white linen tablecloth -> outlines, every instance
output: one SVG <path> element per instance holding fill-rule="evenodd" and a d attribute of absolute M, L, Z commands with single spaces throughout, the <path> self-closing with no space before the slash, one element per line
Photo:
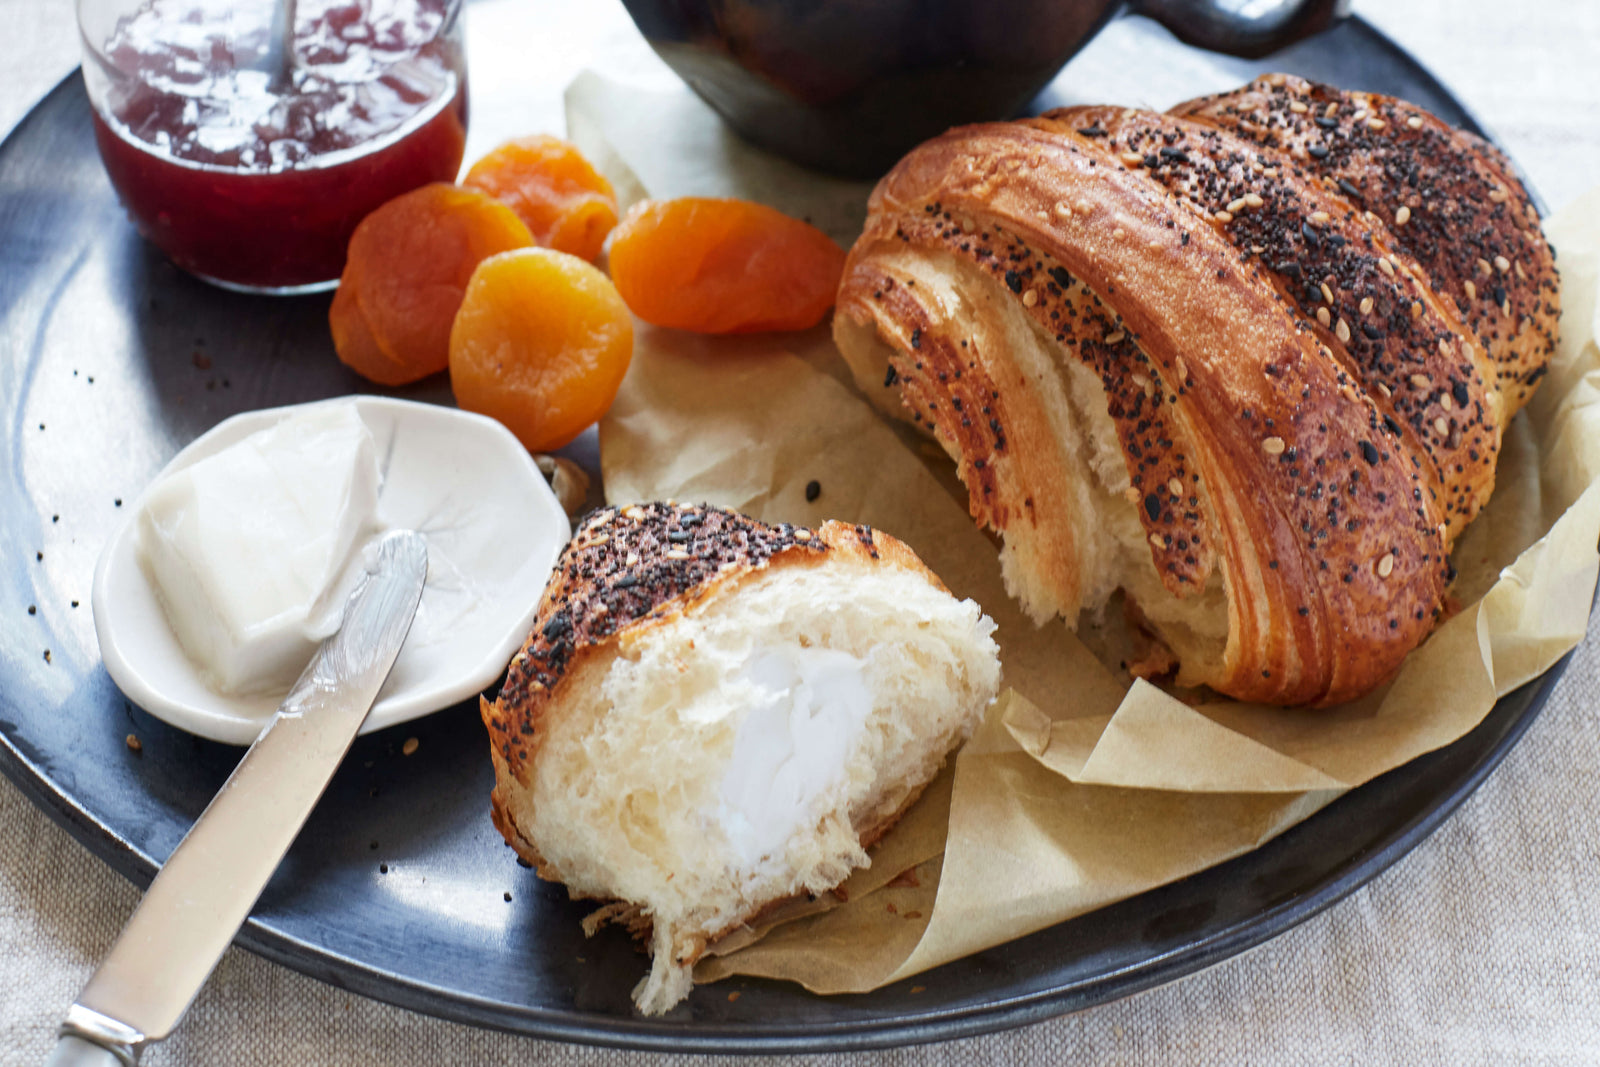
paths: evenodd
<path fill-rule="evenodd" d="M 1266 945 L 1185 980 L 1089 1011 L 992 1036 L 892 1051 L 773 1059 L 774 1064 L 882 1063 L 1355 1064 L 1600 1063 L 1600 658 L 1600 638 L 1592 637 L 1580 650 L 1548 706 L 1504 764 L 1444 827 L 1370 886 Z M 1418 56 L 1494 130 L 1553 209 L 1600 182 L 1600 1 L 1411 0 L 1405 3 L 1359 0 L 1354 8 Z M 350 995 L 237 950 L 230 950 L 175 1036 L 145 1056 L 150 1067 L 190 1065 L 487 1064 L 534 1062 L 550 1065 L 720 1062 L 711 1057 L 659 1056 L 541 1042 L 439 1021 Z M 0 779 L 0 1064 L 42 1063 L 62 1013 L 130 914 L 139 895 Z M 0 0 L 8 40 L 0 54 L 0 130 L 9 130 L 78 59 L 72 5 L 65 0 Z M 522 0 L 556 23 L 571 23 L 575 6 L 553 0 Z M 558 100 L 540 113 L 559 115 Z"/>

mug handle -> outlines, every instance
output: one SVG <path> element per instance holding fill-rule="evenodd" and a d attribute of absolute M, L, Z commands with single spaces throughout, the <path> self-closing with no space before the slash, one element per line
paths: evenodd
<path fill-rule="evenodd" d="M 1185 43 L 1209 50 L 1246 58 L 1260 58 L 1303 38 L 1321 31 L 1347 16 L 1350 0 L 1285 0 L 1259 14 L 1249 15 L 1226 9 L 1215 0 L 1133 0 L 1130 10 L 1159 22 Z"/>

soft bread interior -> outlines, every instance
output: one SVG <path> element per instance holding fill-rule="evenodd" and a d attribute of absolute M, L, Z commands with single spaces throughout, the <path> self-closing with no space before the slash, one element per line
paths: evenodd
<path fill-rule="evenodd" d="M 1222 574 L 1214 571 L 1203 588 L 1180 599 L 1165 586 L 1153 562 L 1135 503 L 1130 498 L 1127 462 L 1110 415 L 1106 393 L 1095 371 L 1080 359 L 1071 337 L 1060 343 L 1045 332 L 1005 285 L 956 256 L 923 249 L 875 254 L 874 265 L 907 287 L 933 320 L 935 329 L 963 339 L 1020 372 L 1045 410 L 1055 450 L 1053 473 L 1068 480 L 1072 514 L 1050 518 L 1072 524 L 1070 569 L 1076 572 L 1076 598 L 1055 597 L 1034 578 L 1041 572 L 1030 541 L 1035 532 L 1020 522 L 1003 530 L 1002 565 L 1008 590 L 1037 622 L 1059 614 L 1075 629 L 1082 613 L 1098 619 L 1113 593 L 1121 588 L 1180 662 L 1179 683 L 1184 684 L 1205 665 L 1223 661 L 1229 633 L 1228 595 Z M 858 385 L 879 409 L 899 419 L 910 419 L 896 387 L 884 385 L 896 347 L 879 332 L 891 324 L 844 314 L 836 320 L 835 337 Z M 958 447 L 941 439 L 951 457 L 960 460 Z M 905 351 L 901 363 L 915 357 Z"/>
<path fill-rule="evenodd" d="M 890 358 L 897 351 L 880 335 L 877 322 L 872 319 L 861 319 L 848 314 L 837 314 L 833 324 L 833 334 L 836 345 L 847 362 L 858 390 L 882 413 L 894 419 L 912 423 L 894 379 L 889 377 Z M 931 425 L 920 421 L 913 424 L 926 436 L 934 438 Z"/>
<path fill-rule="evenodd" d="M 545 726 L 530 788 L 509 798 L 513 820 L 538 846 L 547 866 L 577 896 L 615 897 L 633 903 L 653 923 L 653 967 L 634 997 L 646 1014 L 665 1011 L 688 994 L 691 965 L 707 943 L 770 904 L 799 893 L 826 891 L 868 860 L 861 843 L 891 821 L 934 775 L 949 751 L 972 731 L 999 688 L 999 665 L 992 624 L 972 601 L 960 602 L 913 570 L 843 564 L 772 566 L 731 589 L 724 585 L 679 614 L 628 633 L 608 656 L 596 657 L 571 679 Z"/>

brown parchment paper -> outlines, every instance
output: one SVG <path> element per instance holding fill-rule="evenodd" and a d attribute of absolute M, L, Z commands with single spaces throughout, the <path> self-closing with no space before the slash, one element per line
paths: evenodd
<path fill-rule="evenodd" d="M 827 518 L 868 523 L 906 540 L 957 595 L 975 599 L 997 622 L 1008 689 L 955 760 L 947 794 L 939 784 L 839 895 L 800 906 L 725 943 L 696 970 L 699 981 L 740 973 L 792 979 L 819 993 L 869 990 L 1195 872 L 1258 846 L 1352 787 L 1461 736 L 1479 722 L 1498 696 L 1535 677 L 1582 638 L 1600 563 L 1600 353 L 1594 344 L 1595 291 L 1600 272 L 1599 190 L 1548 224 L 1563 274 L 1564 337 L 1559 357 L 1534 403 L 1509 428 L 1494 499 L 1457 545 L 1455 593 L 1466 606 L 1430 637 L 1385 689 L 1349 706 L 1311 711 L 1256 707 L 1218 699 L 1195 707 L 1110 671 L 1060 622 L 1034 628 L 1003 591 L 995 544 L 973 525 L 944 455 L 886 422 L 852 388 L 824 327 L 804 334 L 712 339 L 639 325 L 633 366 L 600 432 L 603 480 L 610 503 L 665 499 L 722 504 L 770 522 L 818 523 Z M 790 210 L 820 195 L 803 173 L 772 162 L 734 174 L 674 159 L 644 118 L 653 106 L 633 92 L 624 106 L 603 80 L 585 76 L 568 93 L 569 130 L 580 146 L 652 195 L 745 194 Z M 865 189 L 833 183 L 834 221 L 858 216 Z M 676 123 L 716 123 L 682 95 L 672 101 Z M 814 503 L 804 499 L 811 480 L 822 488 Z"/>

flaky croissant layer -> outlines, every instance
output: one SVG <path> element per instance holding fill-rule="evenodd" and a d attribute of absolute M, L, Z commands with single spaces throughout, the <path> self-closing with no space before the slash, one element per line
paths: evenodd
<path fill-rule="evenodd" d="M 1386 680 L 1443 615 L 1452 542 L 1490 496 L 1504 423 L 1526 402 L 1553 351 L 1560 298 L 1553 261 L 1525 192 L 1497 151 L 1406 103 L 1271 75 L 1239 91 L 1158 112 L 1074 107 L 1029 120 L 959 128 L 914 150 L 879 185 L 842 281 L 834 332 L 860 386 L 887 411 L 923 426 L 957 459 L 975 519 L 1001 533 L 1007 586 L 1038 621 L 1098 609 L 1119 587 L 1177 661 L 1179 684 L 1208 686 L 1245 701 L 1321 705 L 1352 699 Z"/>

